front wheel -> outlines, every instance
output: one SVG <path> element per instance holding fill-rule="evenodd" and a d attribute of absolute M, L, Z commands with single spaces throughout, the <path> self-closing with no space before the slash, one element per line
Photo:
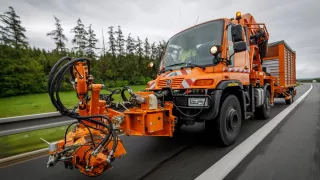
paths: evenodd
<path fill-rule="evenodd" d="M 220 112 L 218 116 L 217 123 L 217 131 L 219 140 L 222 145 L 227 146 L 232 145 L 236 140 L 240 132 L 242 121 L 242 115 L 240 103 L 238 99 L 235 95 L 230 95 L 226 97 L 221 106 Z"/>

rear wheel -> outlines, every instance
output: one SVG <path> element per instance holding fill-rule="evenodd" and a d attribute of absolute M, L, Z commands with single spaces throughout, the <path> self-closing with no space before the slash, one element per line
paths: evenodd
<path fill-rule="evenodd" d="M 289 90 L 289 92 L 287 92 L 291 95 L 291 99 L 287 100 L 285 100 L 286 104 L 292 104 L 294 101 L 294 91 L 293 90 Z"/>
<path fill-rule="evenodd" d="M 267 90 L 265 94 L 264 103 L 261 107 L 256 107 L 255 110 L 254 114 L 255 118 L 261 120 L 265 120 L 269 118 L 270 116 L 271 105 L 270 104 L 270 92 Z"/>
<path fill-rule="evenodd" d="M 236 140 L 240 132 L 242 121 L 242 115 L 240 103 L 238 99 L 235 95 L 229 95 L 223 102 L 221 106 L 219 114 L 217 120 L 216 130 L 219 140 L 222 145 L 227 146 L 232 145 Z"/>

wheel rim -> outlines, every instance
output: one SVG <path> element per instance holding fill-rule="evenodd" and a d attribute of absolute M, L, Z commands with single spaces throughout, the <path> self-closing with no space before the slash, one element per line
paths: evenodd
<path fill-rule="evenodd" d="M 239 118 L 236 110 L 235 109 L 231 109 L 229 112 L 228 116 L 227 117 L 227 130 L 230 132 L 232 132 L 236 130 L 239 124 Z"/>

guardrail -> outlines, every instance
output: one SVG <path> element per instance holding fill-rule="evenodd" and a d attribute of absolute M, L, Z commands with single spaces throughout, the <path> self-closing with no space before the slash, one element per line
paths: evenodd
<path fill-rule="evenodd" d="M 4 118 L 0 118 L 0 136 L 4 136 L 14 134 L 25 132 L 42 129 L 49 128 L 57 127 L 67 125 L 71 123 L 77 121 L 72 119 L 68 117 L 63 116 L 58 112 L 49 112 L 51 113 L 32 114 L 34 115 L 19 116 Z"/>
<path fill-rule="evenodd" d="M 0 124 L 3 123 L 12 122 L 28 120 L 33 119 L 37 119 L 50 117 L 63 116 L 58 112 L 50 112 L 48 113 L 32 114 L 33 115 L 18 116 L 10 117 L 0 118 Z"/>

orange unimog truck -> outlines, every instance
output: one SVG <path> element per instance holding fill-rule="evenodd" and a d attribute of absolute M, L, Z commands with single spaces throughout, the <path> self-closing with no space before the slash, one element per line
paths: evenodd
<path fill-rule="evenodd" d="M 163 95 L 163 101 L 172 101 L 174 105 L 173 114 L 179 119 L 175 127 L 175 134 L 181 125 L 192 125 L 196 122 L 205 122 L 206 129 L 217 134 L 223 145 L 230 145 L 235 141 L 240 131 L 242 122 L 253 114 L 256 119 L 268 119 L 270 115 L 270 109 L 274 102 L 274 97 L 283 97 L 289 105 L 294 100 L 296 80 L 295 73 L 295 53 L 284 41 L 268 44 L 269 34 L 264 23 L 257 23 L 252 15 L 248 14 L 242 15 L 238 12 L 235 19 L 219 19 L 196 25 L 177 34 L 169 39 L 160 64 L 160 68 L 156 79 L 148 83 L 148 89 Z"/>
<path fill-rule="evenodd" d="M 292 103 L 296 93 L 295 88 L 296 79 L 295 66 L 295 53 L 284 41 L 268 44 L 269 34 L 264 23 L 256 23 L 254 17 L 249 14 L 242 16 L 239 11 L 234 18 L 219 19 L 196 25 L 181 32 L 170 38 L 161 59 L 160 67 L 155 80 L 149 82 L 145 91 L 134 92 L 128 87 L 118 90 L 109 90 L 111 94 L 99 94 L 105 85 L 94 83 L 94 78 L 90 73 L 91 61 L 86 58 L 77 58 L 65 57 L 59 60 L 51 69 L 48 81 L 48 93 L 51 101 L 55 107 L 61 114 L 79 120 L 69 125 L 66 131 L 64 139 L 49 144 L 49 154 L 48 167 L 54 166 L 58 161 L 62 161 L 68 169 L 78 168 L 81 173 L 90 176 L 98 176 L 111 167 L 113 161 L 126 155 L 125 147 L 117 133 L 121 131 L 128 136 L 164 136 L 171 137 L 176 135 L 182 125 L 192 125 L 196 122 L 204 122 L 207 130 L 216 134 L 222 145 L 228 146 L 235 142 L 239 134 L 243 120 L 253 115 L 257 119 L 268 120 L 275 97 L 283 97 L 288 104 Z M 71 73 L 71 81 L 79 99 L 79 103 L 72 109 L 68 109 L 60 99 L 59 92 L 62 83 L 67 72 Z M 123 103 L 114 103 L 111 95 L 120 93 L 123 99 Z M 130 95 L 128 100 L 124 94 L 127 89 Z M 119 106 L 123 106 L 123 111 L 117 110 Z M 154 63 L 150 63 L 149 67 L 155 67 Z M 76 126 L 68 132 L 72 125 Z"/>

